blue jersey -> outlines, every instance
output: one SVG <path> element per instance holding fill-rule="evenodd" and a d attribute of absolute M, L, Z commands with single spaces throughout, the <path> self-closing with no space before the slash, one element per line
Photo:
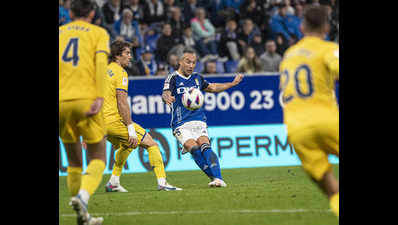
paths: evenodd
<path fill-rule="evenodd" d="M 186 77 L 178 73 L 178 71 L 174 71 L 173 73 L 169 74 L 164 83 L 163 91 L 168 90 L 170 91 L 172 96 L 174 96 L 176 101 L 172 103 L 171 122 L 171 127 L 173 130 L 178 127 L 187 122 L 192 121 L 201 121 L 206 122 L 206 118 L 203 107 L 193 111 L 186 109 L 183 105 L 182 100 L 182 96 L 189 88 L 193 87 L 197 88 L 202 91 L 207 88 L 209 84 L 203 77 L 203 76 L 195 72 L 188 77 Z"/>

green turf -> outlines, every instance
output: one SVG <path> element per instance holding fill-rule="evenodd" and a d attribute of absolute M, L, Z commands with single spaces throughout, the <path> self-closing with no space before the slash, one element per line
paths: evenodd
<path fill-rule="evenodd" d="M 225 188 L 207 188 L 208 178 L 200 171 L 167 172 L 169 183 L 181 187 L 183 191 L 164 192 L 156 190 L 156 180 L 153 173 L 123 174 L 121 178 L 122 185 L 130 192 L 126 193 L 106 193 L 104 186 L 110 176 L 105 174 L 98 190 L 91 198 L 89 204 L 89 211 L 92 215 L 104 217 L 104 225 L 128 225 L 132 224 L 149 225 L 212 225 L 216 224 L 237 225 L 255 225 L 259 224 L 276 225 L 338 225 L 338 219 L 332 214 L 326 197 L 304 172 L 301 167 L 266 167 L 262 168 L 226 169 L 222 171 L 224 179 L 229 186 Z M 68 204 L 70 198 L 66 185 L 66 177 L 59 177 L 59 225 L 72 225 L 76 223 L 76 216 Z M 334 171 L 338 178 L 338 165 L 334 165 Z M 303 210 L 293 212 L 287 210 Z"/>

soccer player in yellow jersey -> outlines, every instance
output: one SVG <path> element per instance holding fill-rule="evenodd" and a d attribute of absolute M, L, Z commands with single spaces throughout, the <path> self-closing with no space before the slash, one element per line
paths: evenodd
<path fill-rule="evenodd" d="M 111 142 L 113 146 L 118 149 L 116 153 L 114 166 L 110 180 L 106 185 L 106 192 L 127 192 L 127 190 L 120 185 L 120 178 L 123 167 L 130 153 L 139 145 L 148 151 L 150 164 L 152 166 L 158 182 L 158 190 L 164 190 L 168 191 L 175 190 L 182 190 L 181 188 L 175 187 L 167 183 L 163 160 L 157 143 L 153 140 L 150 134 L 145 131 L 140 125 L 132 121 L 130 109 L 127 101 L 128 81 L 128 77 L 127 73 L 123 68 L 129 64 L 131 57 L 131 47 L 128 42 L 120 41 L 114 41 L 111 45 L 110 63 L 107 68 L 107 85 L 105 90 L 104 111 L 104 120 L 106 125 L 107 135 L 107 140 Z"/>
<path fill-rule="evenodd" d="M 339 46 L 335 43 L 323 40 L 328 30 L 328 18 L 327 9 L 323 6 L 309 6 L 304 13 L 304 19 L 302 25 L 302 30 L 304 34 L 304 38 L 286 51 L 280 66 L 282 96 L 284 108 L 284 122 L 287 127 L 288 140 L 292 144 L 302 163 L 303 168 L 327 195 L 329 199 L 331 209 L 338 217 L 339 213 L 339 183 L 332 171 L 332 167 L 328 160 L 328 154 L 333 154 L 339 157 L 339 110 L 335 96 L 334 89 L 335 81 L 339 79 Z"/>
<path fill-rule="evenodd" d="M 88 201 L 100 184 L 105 166 L 105 130 L 102 112 L 102 107 L 104 99 L 104 78 L 106 73 L 107 57 L 109 50 L 109 36 L 105 30 L 90 23 L 94 15 L 94 4 L 89 0 L 73 0 L 71 4 L 71 10 L 70 15 L 73 21 L 59 28 L 59 134 L 66 149 L 68 161 L 67 176 L 67 186 L 72 196 L 70 204 L 76 212 L 78 225 L 100 225 L 103 221 L 102 217 L 92 218 L 87 211 Z M 84 174 L 82 176 L 82 152 L 80 140 L 81 135 L 87 144 L 87 151 L 90 161 Z"/>

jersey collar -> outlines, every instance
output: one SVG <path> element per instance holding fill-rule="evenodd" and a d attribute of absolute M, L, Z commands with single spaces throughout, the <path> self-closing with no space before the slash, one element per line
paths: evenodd
<path fill-rule="evenodd" d="M 186 78 L 183 74 L 182 76 L 177 70 L 175 71 L 177 75 L 186 80 L 188 80 L 192 75 L 192 74 L 187 77 Z"/>

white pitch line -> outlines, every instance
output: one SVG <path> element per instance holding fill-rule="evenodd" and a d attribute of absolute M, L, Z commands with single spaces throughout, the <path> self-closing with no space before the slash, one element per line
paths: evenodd
<path fill-rule="evenodd" d="M 202 214 L 225 213 L 261 213 L 301 213 L 310 212 L 327 213 L 331 213 L 331 209 L 279 209 L 261 210 L 257 210 L 243 209 L 241 210 L 228 210 L 208 211 L 204 210 L 190 211 L 136 211 L 116 213 L 90 213 L 90 215 L 95 216 L 124 216 L 147 215 L 162 215 L 183 214 Z M 60 217 L 71 217 L 76 216 L 76 214 L 60 214 Z"/>

